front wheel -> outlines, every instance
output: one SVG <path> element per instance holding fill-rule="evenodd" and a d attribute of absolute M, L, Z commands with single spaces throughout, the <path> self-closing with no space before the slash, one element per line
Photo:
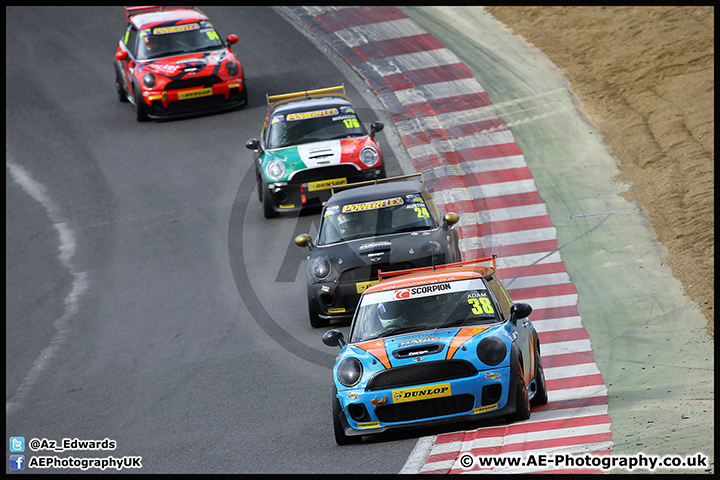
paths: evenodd
<path fill-rule="evenodd" d="M 318 308 L 315 300 L 308 298 L 308 312 L 310 323 L 313 328 L 320 328 L 329 326 L 329 320 L 321 318 L 318 313 Z"/>
<path fill-rule="evenodd" d="M 361 436 L 349 436 L 345 434 L 343 426 L 341 422 L 341 415 L 345 415 L 342 411 L 338 400 L 335 395 L 333 395 L 332 402 L 332 407 L 334 434 L 337 445 L 342 446 L 356 444 L 361 442 L 362 438 Z"/>
<path fill-rule="evenodd" d="M 118 100 L 122 103 L 127 103 L 128 101 L 120 74 L 116 69 L 116 89 L 118 97 Z"/>
<path fill-rule="evenodd" d="M 532 405 L 537 406 L 548 404 L 548 395 L 545 377 L 541 359 L 539 342 L 538 344 L 537 342 L 535 350 L 535 374 L 536 392 L 531 402 Z"/>
<path fill-rule="evenodd" d="M 134 99 L 135 103 L 136 117 L 137 122 L 144 122 L 148 120 L 148 117 L 144 101 L 142 98 L 139 87 L 136 86 Z"/>
<path fill-rule="evenodd" d="M 267 191 L 259 194 L 262 195 L 263 211 L 264 217 L 267 219 L 274 218 L 278 216 L 278 214 L 273 208 L 271 201 L 270 196 Z"/>
<path fill-rule="evenodd" d="M 516 412 L 508 417 L 510 421 L 522 421 L 530 418 L 530 404 L 525 382 L 524 377 L 524 372 L 521 361 L 518 361 L 518 373 L 519 379 L 515 385 L 515 398 Z"/>

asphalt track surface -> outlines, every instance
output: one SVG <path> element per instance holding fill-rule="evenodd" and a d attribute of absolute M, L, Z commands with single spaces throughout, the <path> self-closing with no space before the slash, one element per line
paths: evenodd
<path fill-rule="evenodd" d="M 144 473 L 176 472 L 259 473 L 392 473 L 407 469 L 421 439 L 444 434 L 437 431 L 391 436 L 349 448 L 335 447 L 329 416 L 329 371 L 334 355 L 307 324 L 304 301 L 303 251 L 290 244 L 295 234 L 313 230 L 313 215 L 264 221 L 255 193 L 245 140 L 256 136 L 264 115 L 264 94 L 345 83 L 367 123 L 377 118 L 392 123 L 367 86 L 330 50 L 287 22 L 288 12 L 264 8 L 206 8 L 220 34 L 238 33 L 250 91 L 250 105 L 240 111 L 174 122 L 136 124 L 131 107 L 115 100 L 111 59 L 125 19 L 121 8 L 11 8 L 7 10 L 7 218 L 6 437 L 116 439 L 115 456 L 142 455 Z M 546 135 L 544 122 L 521 121 L 507 118 L 531 168 L 537 157 L 543 164 L 532 172 L 549 209 L 567 267 L 578 289 L 579 306 L 610 396 L 614 453 L 713 453 L 702 446 L 712 437 L 712 352 L 698 333 L 700 322 L 691 306 L 676 294 L 677 284 L 662 267 L 660 251 L 639 212 L 597 217 L 599 213 L 634 209 L 617 203 L 611 159 L 591 155 L 553 163 L 561 134 Z M 467 41 L 468 30 L 447 29 L 447 21 L 433 11 L 408 9 L 408 14 L 460 56 L 469 68 L 482 67 L 477 43 Z M 381 145 L 392 175 L 408 168 L 391 128 L 385 128 Z M 483 74 L 474 72 L 497 104 L 521 94 L 510 87 L 524 84 L 498 80 L 499 89 Z M 625 281 L 607 273 L 615 268 L 631 274 Z M 635 218 L 612 224 L 628 214 Z"/>

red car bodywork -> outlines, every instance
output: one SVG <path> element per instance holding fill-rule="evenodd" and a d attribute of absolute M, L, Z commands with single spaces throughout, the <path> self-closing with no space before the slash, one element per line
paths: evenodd
<path fill-rule="evenodd" d="M 154 118 L 185 116 L 203 112 L 235 108 L 247 103 L 247 93 L 241 64 L 229 46 L 239 41 L 237 35 L 229 35 L 224 44 L 206 15 L 196 8 L 178 7 L 125 7 L 127 28 L 118 45 L 115 56 L 116 82 L 117 93 L 121 102 L 129 101 L 135 106 L 138 121 Z"/>

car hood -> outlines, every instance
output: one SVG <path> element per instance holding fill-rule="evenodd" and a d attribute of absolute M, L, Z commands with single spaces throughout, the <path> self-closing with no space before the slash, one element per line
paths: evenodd
<path fill-rule="evenodd" d="M 413 263 L 420 259 L 428 257 L 433 253 L 433 247 L 436 254 L 444 250 L 443 246 L 445 233 L 440 227 L 435 229 L 415 232 L 405 232 L 374 237 L 370 237 L 328 245 L 320 246 L 312 251 L 311 257 L 328 256 L 335 265 L 340 258 L 343 263 L 337 267 L 343 271 L 365 265 L 376 265 L 383 271 L 398 270 L 391 265 L 404 264 L 408 262 Z M 398 268 L 408 268 L 402 266 Z"/>
<path fill-rule="evenodd" d="M 285 163 L 290 178 L 299 170 L 310 169 L 343 163 L 351 163 L 363 168 L 358 155 L 360 149 L 369 143 L 369 136 L 355 138 L 321 141 L 280 148 L 266 151 L 264 157 L 263 164 L 273 160 L 279 160 Z"/>
<path fill-rule="evenodd" d="M 512 331 L 506 323 L 447 328 L 421 331 L 345 345 L 337 359 L 336 366 L 346 357 L 354 357 L 360 359 L 365 372 L 362 383 L 353 388 L 363 388 L 372 375 L 384 369 L 451 359 L 468 361 L 480 369 L 489 369 L 478 360 L 476 349 L 479 342 L 484 338 L 491 335 L 499 337 L 505 342 L 509 353 L 513 338 Z M 500 368 L 505 362 L 495 367 Z"/>
<path fill-rule="evenodd" d="M 230 54 L 227 49 L 216 51 L 191 53 L 148 60 L 141 62 L 142 68 L 157 74 L 169 77 L 186 76 L 192 76 L 206 69 L 215 70 L 219 69 L 221 64 L 230 58 Z"/>

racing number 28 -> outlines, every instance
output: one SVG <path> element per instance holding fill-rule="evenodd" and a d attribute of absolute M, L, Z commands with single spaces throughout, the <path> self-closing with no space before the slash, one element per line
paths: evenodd
<path fill-rule="evenodd" d="M 472 312 L 477 315 L 485 313 L 489 314 L 493 314 L 494 312 L 490 299 L 486 297 L 482 297 L 478 298 L 473 297 L 468 299 L 468 303 L 472 306 Z"/>

